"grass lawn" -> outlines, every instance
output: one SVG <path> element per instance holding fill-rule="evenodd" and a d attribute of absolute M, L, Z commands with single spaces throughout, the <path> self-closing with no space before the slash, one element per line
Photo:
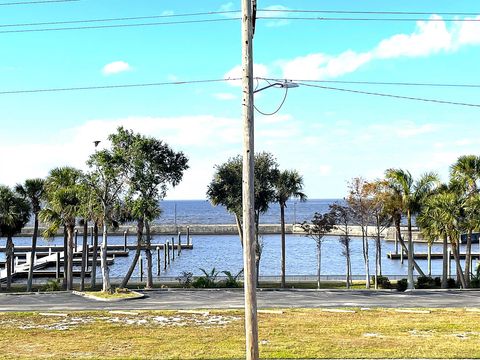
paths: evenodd
<path fill-rule="evenodd" d="M 1 358 L 117 358 L 168 359 L 174 358 L 189 359 L 231 359 L 244 357 L 243 311 L 226 311 L 190 312 L 170 311 L 108 312 L 46 313 L 0 313 L 0 334 Z M 413 313 L 384 309 L 349 312 L 329 312 L 318 309 L 289 309 L 282 312 L 259 312 L 260 356 L 264 358 L 480 358 L 480 312 L 457 309 L 432 310 L 428 313 Z"/>

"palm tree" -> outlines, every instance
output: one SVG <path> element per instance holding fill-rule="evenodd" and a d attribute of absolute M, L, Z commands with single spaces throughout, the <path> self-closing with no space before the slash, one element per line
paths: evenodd
<path fill-rule="evenodd" d="M 301 201 L 306 201 L 306 195 L 302 192 L 303 186 L 303 178 L 296 170 L 286 170 L 280 172 L 275 183 L 276 199 L 280 206 L 281 236 L 281 287 L 285 289 L 285 277 L 286 273 L 285 260 L 285 214 L 286 202 L 291 198 L 297 198 Z"/>
<path fill-rule="evenodd" d="M 478 193 L 478 188 L 477 183 L 480 179 L 480 157 L 473 155 L 466 155 L 458 158 L 455 164 L 452 165 L 450 174 L 453 181 L 459 185 L 459 190 L 463 193 L 466 202 Z M 465 272 L 467 285 L 469 286 L 470 282 L 471 264 L 471 260 L 472 234 L 474 225 L 477 219 L 476 215 L 469 212 L 472 208 L 467 206 L 465 209 L 465 215 L 467 235 L 466 255 L 465 264 Z"/>
<path fill-rule="evenodd" d="M 46 180 L 38 178 L 35 179 L 27 179 L 22 186 L 22 184 L 17 184 L 15 188 L 16 192 L 29 201 L 32 211 L 34 215 L 34 228 L 32 236 L 32 249 L 30 259 L 30 263 L 27 284 L 27 292 L 32 291 L 33 274 L 34 262 L 36 251 L 37 240 L 38 234 L 38 215 L 41 209 L 41 202 L 44 197 L 45 193 L 44 186 Z"/>
<path fill-rule="evenodd" d="M 76 217 L 80 214 L 81 208 L 81 180 L 83 175 L 80 170 L 70 167 L 62 167 L 51 170 L 45 182 L 46 200 L 46 207 L 40 211 L 39 216 L 42 221 L 49 226 L 44 232 L 43 236 L 48 239 L 54 235 L 62 225 L 66 231 L 67 247 L 67 253 L 64 252 L 64 264 L 68 264 L 64 268 L 64 276 L 67 280 L 66 286 L 67 290 L 73 290 L 73 272 L 74 230 L 76 222 Z"/>
<path fill-rule="evenodd" d="M 422 204 L 429 195 L 431 195 L 435 185 L 439 183 L 439 180 L 437 175 L 433 173 L 427 173 L 422 176 L 416 182 L 409 171 L 400 169 L 388 169 L 385 175 L 390 187 L 401 197 L 402 211 L 407 216 L 408 238 L 408 289 L 414 289 L 413 268 L 413 251 L 412 228 L 412 216 L 419 212 Z"/>
<path fill-rule="evenodd" d="M 443 239 L 443 257 L 442 278 L 441 287 L 445 289 L 448 287 L 447 281 L 448 279 L 448 262 L 449 262 L 447 250 L 448 246 L 448 231 L 445 223 L 442 219 L 442 208 L 437 204 L 441 203 L 439 197 L 441 193 L 429 197 L 425 203 L 420 213 L 416 219 L 417 223 L 420 227 L 422 234 L 427 241 L 429 246 L 438 239 Z"/>
<path fill-rule="evenodd" d="M 13 244 L 13 236 L 21 231 L 21 230 L 30 219 L 30 205 L 28 201 L 14 192 L 9 188 L 5 186 L 0 186 L 0 234 L 7 237 L 6 250 L 7 289 L 10 289 L 11 284 L 12 268 Z"/>

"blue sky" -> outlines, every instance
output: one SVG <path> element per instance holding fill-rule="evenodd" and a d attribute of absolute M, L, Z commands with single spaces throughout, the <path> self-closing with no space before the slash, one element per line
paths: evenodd
<path fill-rule="evenodd" d="M 241 152 L 241 108 L 240 89 L 234 81 L 225 83 L 87 91 L 0 95 L 0 183 L 11 185 L 28 177 L 45 176 L 54 166 L 71 165 L 85 169 L 85 160 L 93 150 L 93 140 L 103 140 L 120 125 L 163 139 L 176 149 L 184 151 L 190 159 L 191 167 L 180 186 L 168 192 L 168 199 L 203 199 L 215 166 Z M 403 167 L 417 175 L 430 170 L 439 172 L 446 181 L 449 166 L 461 154 L 478 154 L 480 108 L 427 103 L 341 92 L 301 86 L 289 91 L 285 104 L 275 116 L 256 115 L 256 149 L 270 151 L 276 156 L 281 168 L 296 168 L 304 176 L 306 193 L 311 198 L 336 198 L 345 196 L 347 181 L 356 176 L 379 178 L 388 167 Z M 470 1 L 292 1 L 259 1 L 259 8 L 279 9 L 425 12 L 429 15 L 406 16 L 425 21 L 387 22 L 381 21 L 355 22 L 259 19 L 255 39 L 256 77 L 322 80 L 480 84 L 478 61 L 480 57 L 480 22 L 446 22 L 442 12 L 479 12 L 478 2 Z M 236 76 L 240 60 L 240 21 L 122 28 L 20 33 L 0 33 L 0 91 L 228 78 Z M 25 23 L 176 14 L 240 9 L 240 1 L 81 0 L 77 2 L 2 7 L 0 25 Z M 443 88 L 329 84 L 349 89 L 480 104 L 480 88 Z M 283 90 L 269 89 L 256 96 L 256 107 L 265 112 L 274 111 L 283 98 Z M 276 13 L 281 16 L 318 16 L 333 17 L 338 15 Z M 167 18 L 140 22 L 176 21 L 181 18 Z M 220 19 L 232 15 L 198 17 Z M 22 28 L 0 27 L 0 31 Z M 457 16 L 462 19 L 476 16 Z"/>

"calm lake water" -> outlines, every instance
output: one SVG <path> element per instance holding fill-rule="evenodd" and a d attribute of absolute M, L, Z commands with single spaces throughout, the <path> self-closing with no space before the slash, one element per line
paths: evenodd
<path fill-rule="evenodd" d="M 201 274 L 200 268 L 210 271 L 213 267 L 220 271 L 228 270 L 235 274 L 243 267 L 242 250 L 238 236 L 232 235 L 224 235 L 220 236 L 192 236 L 193 250 L 183 250 L 181 256 L 172 261 L 170 266 L 165 272 L 162 267 L 161 276 L 178 276 L 184 271 L 191 272 L 197 275 Z M 287 262 L 286 260 L 287 275 L 316 275 L 316 246 L 314 241 L 306 237 L 298 235 L 288 235 L 286 241 Z M 322 275 L 345 275 L 345 259 L 342 255 L 342 249 L 337 237 L 326 237 L 322 247 Z M 263 235 L 264 248 L 261 263 L 260 275 L 267 276 L 276 276 L 280 274 L 280 235 L 275 235 Z M 394 243 L 382 241 L 383 258 L 382 262 L 384 275 L 407 275 L 406 259 L 403 265 L 397 260 L 389 260 L 386 256 L 387 252 L 394 251 Z M 361 239 L 354 238 L 351 243 L 352 255 L 352 270 L 354 275 L 364 275 L 364 270 Z M 133 258 L 134 251 L 130 250 L 129 257 L 117 257 L 111 268 L 111 276 L 116 278 L 124 275 Z M 433 260 L 432 265 L 432 271 L 436 276 L 441 274 L 441 260 Z M 373 239 L 370 243 L 370 251 L 371 273 L 374 273 L 374 244 Z M 31 238 L 14 238 L 15 245 L 31 245 Z M 61 244 L 62 240 L 58 238 L 53 241 L 46 241 L 39 238 L 39 245 Z M 123 244 L 123 237 L 113 236 L 109 238 L 109 244 Z M 165 236 L 155 236 L 152 243 L 164 243 L 172 238 Z M 426 244 L 415 244 L 415 250 L 419 252 L 427 252 Z M 442 252 L 441 244 L 433 245 L 433 252 Z M 420 266 L 427 272 L 427 261 L 419 261 Z M 153 256 L 154 265 L 156 270 L 157 258 L 155 250 Z M 129 243 L 134 244 L 136 239 L 132 236 L 127 239 Z M 0 239 L 0 246 L 5 246 L 5 239 Z M 478 251 L 478 245 L 474 245 L 474 252 Z M 133 276 L 139 276 L 138 268 Z M 163 255 L 161 251 L 161 262 L 163 266 Z M 452 260 L 452 270 L 454 265 Z"/>

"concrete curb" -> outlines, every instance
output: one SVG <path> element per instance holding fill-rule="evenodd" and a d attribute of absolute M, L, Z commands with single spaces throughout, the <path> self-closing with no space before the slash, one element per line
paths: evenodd
<path fill-rule="evenodd" d="M 144 298 L 145 296 L 144 294 L 134 291 L 130 292 L 135 294 L 135 296 L 134 297 L 124 298 L 118 298 L 110 299 L 102 298 L 82 292 L 74 290 L 73 289 L 72 294 L 90 299 L 92 300 L 106 302 L 119 302 L 138 299 Z"/>

